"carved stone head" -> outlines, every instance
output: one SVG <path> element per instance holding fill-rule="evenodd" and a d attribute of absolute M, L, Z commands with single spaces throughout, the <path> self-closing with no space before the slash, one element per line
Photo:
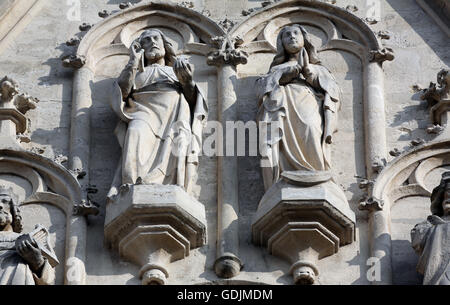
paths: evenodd
<path fill-rule="evenodd" d="M 431 211 L 433 215 L 442 216 L 450 214 L 450 171 L 443 173 L 440 184 L 433 190 L 431 197 Z"/>
<path fill-rule="evenodd" d="M 312 43 L 309 35 L 305 28 L 297 24 L 292 24 L 294 25 L 285 26 L 279 33 L 277 37 L 277 53 L 271 65 L 271 67 L 284 63 L 288 59 L 288 55 L 296 52 L 300 52 L 302 48 L 305 48 L 309 56 L 310 63 L 316 64 L 320 63 L 315 47 Z"/>
<path fill-rule="evenodd" d="M 175 52 L 172 45 L 164 34 L 160 30 L 156 29 L 151 29 L 143 32 L 137 40 L 141 46 L 145 50 L 144 55 L 145 66 L 157 61 L 163 57 L 166 65 L 173 66 L 176 58 Z"/>
<path fill-rule="evenodd" d="M 1 99 L 9 101 L 10 100 L 16 95 L 18 94 L 18 85 L 15 81 L 10 78 L 6 76 L 4 78 L 0 80 L 0 89 Z"/>
<path fill-rule="evenodd" d="M 10 225 L 15 233 L 20 233 L 22 230 L 22 218 L 20 214 L 20 211 L 17 204 L 17 200 L 11 188 L 7 188 L 3 186 L 0 186 L 0 230 L 4 230 Z"/>
<path fill-rule="evenodd" d="M 446 69 L 442 69 L 437 75 L 437 81 L 439 85 L 443 91 L 441 92 L 442 98 L 444 98 L 449 97 L 450 93 L 450 70 Z"/>

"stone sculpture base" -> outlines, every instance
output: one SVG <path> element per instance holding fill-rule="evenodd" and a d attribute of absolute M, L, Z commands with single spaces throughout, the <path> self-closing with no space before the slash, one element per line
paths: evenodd
<path fill-rule="evenodd" d="M 286 260 L 292 264 L 290 272 L 296 284 L 313 284 L 318 273 L 317 260 L 337 253 L 340 246 L 352 243 L 355 237 L 355 215 L 350 209 L 344 193 L 335 183 L 328 179 L 321 179 L 325 176 L 321 172 L 318 179 L 311 179 L 310 174 L 305 184 L 297 180 L 294 185 L 291 177 L 285 176 L 269 189 L 260 202 L 252 227 L 253 242 L 257 245 L 267 247 L 270 253 Z"/>
<path fill-rule="evenodd" d="M 167 267 L 171 262 L 184 258 L 189 255 L 190 249 L 203 246 L 206 240 L 206 220 L 204 206 L 185 192 L 181 187 L 173 185 L 124 185 L 117 196 L 107 205 L 105 221 L 105 239 L 108 246 L 113 249 L 118 251 L 121 257 L 142 267 L 139 274 L 143 284 L 166 284 L 169 273 Z"/>

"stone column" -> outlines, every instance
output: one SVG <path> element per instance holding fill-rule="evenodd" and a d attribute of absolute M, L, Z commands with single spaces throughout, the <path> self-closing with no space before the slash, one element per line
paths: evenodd
<path fill-rule="evenodd" d="M 233 156 L 218 156 L 218 215 L 217 238 L 217 249 L 216 260 L 214 266 L 215 271 L 218 276 L 224 278 L 231 278 L 239 274 L 242 267 L 242 263 L 238 256 L 239 248 L 239 239 L 238 216 L 239 211 L 238 192 L 238 162 L 237 155 L 235 152 Z M 247 60 L 247 54 L 242 51 L 238 51 L 234 48 L 239 46 L 239 39 L 227 37 L 215 37 L 213 40 L 217 49 L 209 54 L 207 64 L 217 66 L 218 76 L 218 94 L 219 112 L 218 116 L 220 122 L 224 127 L 228 121 L 235 122 L 238 118 L 235 89 L 237 76 L 236 67 L 239 64 L 246 64 Z M 218 152 L 225 152 L 223 138 L 217 140 L 220 146 Z"/>
<path fill-rule="evenodd" d="M 64 283 L 67 285 L 84 285 L 86 282 L 86 273 L 85 269 L 86 251 L 87 222 L 86 217 L 81 215 L 77 216 L 74 216 L 70 219 L 67 243 L 66 250 L 66 255 L 65 276 Z"/>
<path fill-rule="evenodd" d="M 86 190 L 89 183 L 90 134 L 90 109 L 92 105 L 91 91 L 90 86 L 95 74 L 89 67 L 84 66 L 75 71 L 73 86 L 73 91 L 71 123 L 69 170 L 78 174 L 79 180 L 82 190 L 82 199 L 87 197 Z M 68 239 L 69 245 L 67 249 L 66 270 L 66 284 L 85 284 L 85 268 L 84 263 L 86 260 L 86 239 L 87 223 L 84 215 L 77 215 L 72 218 L 70 230 L 70 235 Z"/>
<path fill-rule="evenodd" d="M 366 163 L 366 172 L 368 180 L 373 180 L 385 165 L 387 158 L 387 143 L 386 138 L 384 88 L 384 76 L 382 68 L 383 61 L 388 60 L 393 60 L 394 56 L 391 49 L 387 48 L 381 50 L 371 51 L 368 60 L 364 65 L 364 104 Z M 362 208 L 369 210 L 369 240 L 371 251 L 371 256 L 377 259 L 376 263 L 380 263 L 381 281 L 373 281 L 373 284 L 392 284 L 391 249 L 391 236 L 389 223 L 390 221 L 390 207 L 384 207 L 381 201 L 377 199 L 371 198 Z"/>

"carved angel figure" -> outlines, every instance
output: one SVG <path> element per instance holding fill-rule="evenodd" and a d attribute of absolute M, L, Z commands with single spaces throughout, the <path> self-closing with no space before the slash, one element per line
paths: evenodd
<path fill-rule="evenodd" d="M 303 171 L 313 171 L 318 172 L 330 170 L 330 146 L 337 123 L 337 113 L 340 108 L 340 89 L 334 77 L 325 67 L 321 65 L 315 49 L 306 30 L 300 25 L 291 25 L 283 28 L 277 36 L 277 53 L 273 60 L 269 73 L 257 80 L 257 88 L 260 107 L 258 114 L 259 127 L 265 126 L 265 130 L 273 130 L 263 137 L 261 148 L 263 177 L 266 190 L 272 185 L 278 181 L 282 172 L 287 171 L 296 172 Z"/>
<path fill-rule="evenodd" d="M 130 60 L 114 85 L 111 100 L 111 106 L 119 117 L 120 121 L 115 131 L 118 141 L 122 148 L 122 156 L 108 198 L 118 193 L 118 186 L 125 184 L 176 184 L 187 188 L 195 172 L 202 139 L 202 128 L 207 112 L 207 106 L 205 100 L 198 87 L 193 80 L 192 67 L 185 59 L 176 57 L 174 49 L 168 39 L 160 30 L 152 29 L 143 32 L 139 38 L 133 42 L 130 48 Z"/>

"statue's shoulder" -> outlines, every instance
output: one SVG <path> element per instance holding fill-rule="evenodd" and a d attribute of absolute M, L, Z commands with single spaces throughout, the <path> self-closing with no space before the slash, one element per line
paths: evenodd
<path fill-rule="evenodd" d="M 20 234 L 13 232 L 5 232 L 1 231 L 0 234 L 0 243 L 8 243 L 15 242 L 16 240 L 20 235 Z"/>

